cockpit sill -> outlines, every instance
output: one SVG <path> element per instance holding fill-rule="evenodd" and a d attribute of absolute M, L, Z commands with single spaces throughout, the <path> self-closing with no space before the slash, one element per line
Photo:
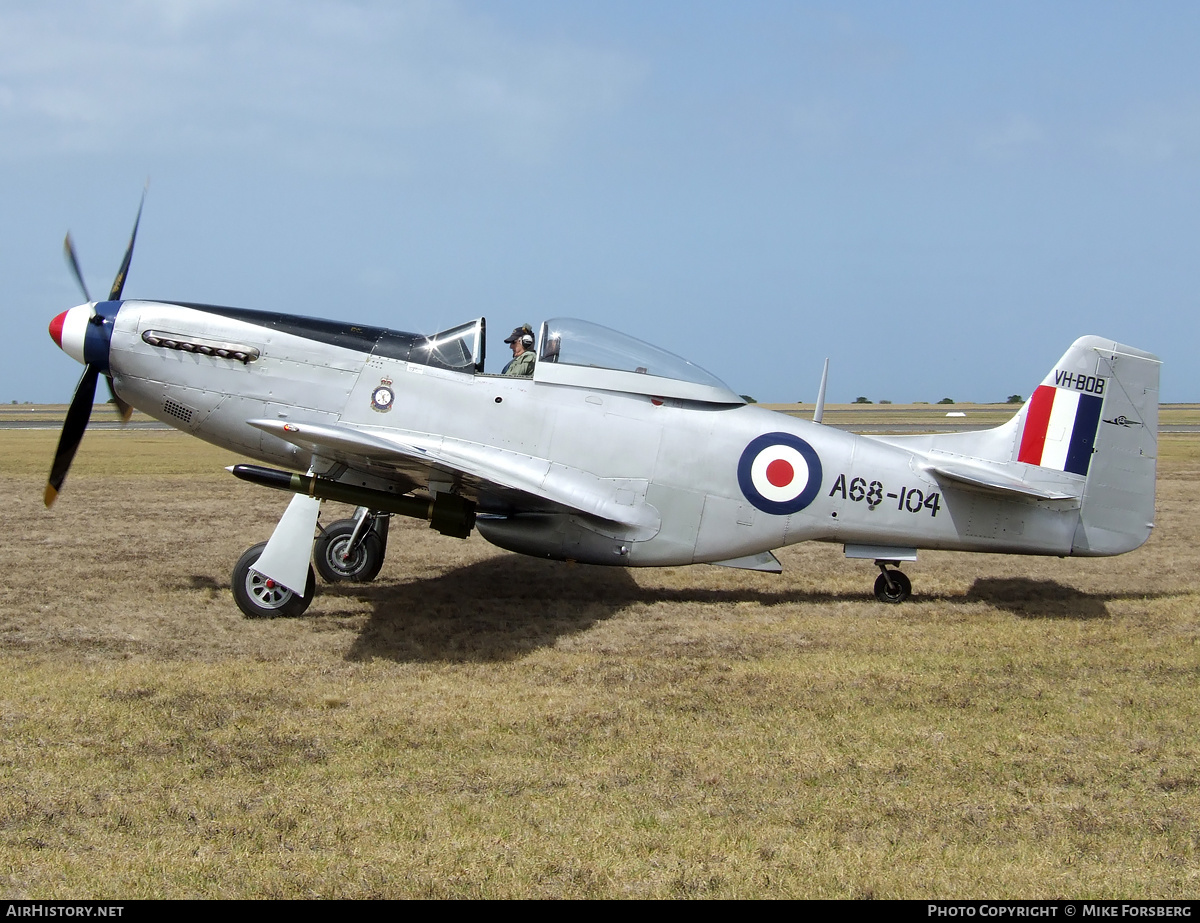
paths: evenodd
<path fill-rule="evenodd" d="M 745 400 L 726 388 L 641 373 L 593 367 L 538 362 L 534 370 L 533 381 L 591 389 L 647 395 L 653 398 L 675 399 L 714 404 L 744 404 Z"/>
<path fill-rule="evenodd" d="M 651 397 L 730 405 L 746 403 L 719 379 L 689 361 L 629 335 L 590 322 L 571 318 L 555 318 L 542 323 L 535 348 L 537 357 L 532 378 L 534 382 L 647 395 Z M 428 336 L 383 328 L 248 309 L 177 302 L 181 306 L 358 351 L 469 375 L 485 375 L 486 321 L 483 317 Z"/>

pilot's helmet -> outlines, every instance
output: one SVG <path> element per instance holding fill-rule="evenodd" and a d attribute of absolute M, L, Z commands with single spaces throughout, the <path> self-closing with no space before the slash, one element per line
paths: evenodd
<path fill-rule="evenodd" d="M 521 339 L 526 347 L 531 347 L 533 344 L 533 332 L 531 327 L 527 324 L 515 328 L 510 336 L 504 340 L 504 344 L 513 344 L 516 340 Z"/>

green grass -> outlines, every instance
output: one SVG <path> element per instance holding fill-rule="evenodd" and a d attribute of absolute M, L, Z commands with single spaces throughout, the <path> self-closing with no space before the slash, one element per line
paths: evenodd
<path fill-rule="evenodd" d="M 707 567 L 630 571 L 546 563 L 439 536 L 415 521 L 396 521 L 385 571 L 373 585 L 323 587 L 308 614 L 293 620 L 245 621 L 229 599 L 228 573 L 241 549 L 267 536 L 287 497 L 238 482 L 219 469 L 235 457 L 173 433 L 90 433 L 57 507 L 41 510 L 41 483 L 56 433 L 0 432 L 0 494 L 7 572 L 1 587 L 0 881 L 8 897 L 957 897 L 1194 898 L 1200 876 L 1200 714 L 1200 518 L 1195 514 L 1200 438 L 1163 437 L 1157 530 L 1146 548 L 1116 559 L 1071 560 L 921 553 L 912 603 L 885 608 L 870 597 L 872 569 L 825 545 L 782 550 L 779 577 Z"/>

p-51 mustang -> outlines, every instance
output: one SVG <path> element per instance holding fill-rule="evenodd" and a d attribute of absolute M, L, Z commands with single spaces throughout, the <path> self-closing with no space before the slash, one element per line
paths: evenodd
<path fill-rule="evenodd" d="M 138 224 L 107 300 L 92 302 L 67 237 L 67 255 L 88 301 L 55 317 L 49 328 L 55 343 L 86 367 L 67 416 L 46 491 L 47 506 L 57 497 L 88 420 L 101 373 L 127 419 L 131 406 L 192 435 L 274 466 L 233 465 L 232 474 L 295 494 L 269 540 L 246 551 L 233 570 L 233 596 L 247 617 L 302 613 L 314 595 L 313 559 L 327 580 L 375 578 L 383 563 L 389 514 L 425 518 L 441 533 L 464 538 L 474 529 L 501 548 L 541 557 L 603 565 L 664 566 L 704 563 L 780 572 L 773 550 L 804 540 L 842 543 L 847 557 L 873 560 L 881 571 L 873 586 L 880 601 L 899 602 L 911 595 L 911 581 L 897 568 L 923 548 L 1022 554 L 1096 556 L 1121 554 L 1143 545 L 1153 526 L 1160 361 L 1148 353 L 1091 335 L 1075 341 L 1012 420 L 992 430 L 915 436 L 859 436 L 749 405 L 713 375 L 671 353 L 590 322 L 556 317 L 540 325 L 532 378 L 485 373 L 485 320 L 480 318 L 430 336 L 375 327 L 235 308 L 120 298 Z M 355 517 L 317 529 L 321 499 L 355 503 Z"/>

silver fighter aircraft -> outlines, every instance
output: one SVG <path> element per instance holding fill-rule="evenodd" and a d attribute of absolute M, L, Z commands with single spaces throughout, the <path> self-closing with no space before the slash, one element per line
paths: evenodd
<path fill-rule="evenodd" d="M 295 493 L 268 542 L 250 547 L 233 568 L 232 593 L 246 616 L 297 615 L 308 607 L 316 586 L 311 559 L 326 580 L 371 580 L 383 566 L 389 515 L 420 516 L 444 534 L 465 538 L 475 529 L 501 548 L 535 556 L 600 565 L 667 566 L 702 563 L 780 572 L 773 550 L 804 540 L 843 543 L 846 557 L 872 560 L 880 571 L 873 590 L 885 603 L 906 600 L 912 588 L 898 564 L 915 560 L 919 548 L 1064 556 L 1113 556 L 1142 546 L 1154 525 L 1159 360 L 1149 353 L 1092 335 L 1075 340 L 1011 421 L 987 431 L 909 436 L 855 435 L 748 404 L 717 378 L 678 356 L 594 323 L 561 317 L 544 321 L 536 336 L 533 377 L 506 377 L 485 371 L 486 322 L 482 317 L 430 336 L 356 324 L 237 308 L 121 298 L 137 231 L 106 300 L 90 300 L 68 235 L 66 254 L 88 301 L 53 318 L 50 336 L 85 369 L 68 413 L 46 490 L 47 506 L 55 500 L 86 427 L 99 375 L 104 375 L 123 415 L 136 408 L 176 428 L 264 463 L 230 468 L 242 479 Z M 356 516 L 321 528 L 317 516 L 323 498 L 357 505 Z"/>

